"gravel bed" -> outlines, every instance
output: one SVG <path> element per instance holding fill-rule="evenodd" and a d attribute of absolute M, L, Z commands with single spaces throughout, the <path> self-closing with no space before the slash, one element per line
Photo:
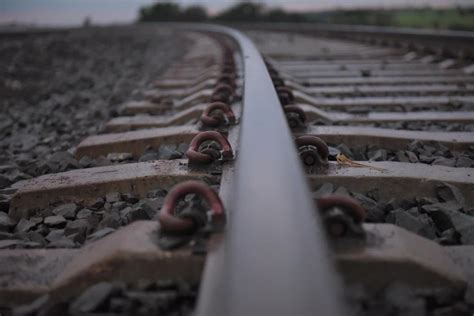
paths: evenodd
<path fill-rule="evenodd" d="M 403 315 L 423 316 L 427 315 L 434 316 L 471 316 L 474 310 L 474 300 L 464 293 L 464 291 L 456 291 L 452 289 L 446 288 L 414 289 L 401 284 L 395 283 L 382 290 L 375 291 L 367 288 L 361 285 L 349 285 L 345 287 L 345 292 L 351 316 L 373 316 L 388 315 L 392 316 Z"/>
<path fill-rule="evenodd" d="M 36 315 L 40 316 L 53 315 L 164 315 L 183 316 L 192 315 L 197 300 L 198 286 L 180 281 L 145 281 L 141 280 L 135 284 L 100 282 L 89 287 L 76 297 L 59 302 L 53 302 L 48 295 L 42 296 L 30 303 L 11 309 L 12 315 L 17 316 Z M 419 316 L 428 315 L 471 315 L 474 307 L 472 303 L 463 291 L 455 291 L 445 288 L 415 289 L 396 283 L 376 292 L 361 285 L 345 285 L 344 292 L 348 308 L 352 315 L 362 316 L 397 315 L 415 315 Z"/>
<path fill-rule="evenodd" d="M 337 108 L 337 110 L 333 108 L 323 106 L 322 108 L 329 112 L 334 111 L 341 112 L 345 112 L 355 114 L 367 114 L 371 112 L 394 112 L 405 113 L 409 112 L 432 111 L 474 111 L 474 103 L 468 103 L 454 102 L 449 104 L 444 105 L 432 106 L 421 106 L 405 105 L 389 106 L 391 107 L 383 106 L 369 106 L 345 107 Z"/>
<path fill-rule="evenodd" d="M 148 193 L 146 198 L 140 199 L 131 194 L 122 194 L 118 192 L 112 192 L 103 197 L 99 197 L 90 205 L 84 205 L 76 203 L 61 204 L 44 209 L 38 210 L 29 218 L 23 218 L 16 222 L 8 216 L 7 212 L 0 212 L 0 249 L 29 248 L 76 248 L 104 237 L 123 226 L 138 220 L 151 220 L 161 208 L 167 191 L 162 189 L 156 189 Z M 205 202 L 198 196 L 194 194 L 189 194 L 177 204 L 177 213 L 206 207 Z M 218 186 L 211 186 L 214 190 L 218 191 Z"/>
<path fill-rule="evenodd" d="M 375 127 L 392 129 L 403 130 L 427 131 L 440 132 L 474 132 L 474 123 L 469 124 L 461 123 L 428 122 L 399 122 L 365 123 L 348 123 L 342 122 L 328 123 L 318 120 L 311 123 L 313 125 L 326 125 L 349 126 L 358 126 Z"/>
<path fill-rule="evenodd" d="M 418 92 L 407 91 L 404 94 L 402 91 L 395 93 L 392 92 L 380 93 L 377 90 L 376 93 L 361 91 L 351 93 L 321 92 L 311 92 L 310 95 L 315 97 L 338 98 L 353 98 L 384 97 L 388 98 L 392 97 L 429 97 L 433 96 L 433 92 L 427 91 L 416 91 Z M 450 91 L 445 91 L 434 94 L 439 95 L 450 97 L 448 96 L 457 97 L 472 96 L 472 91 L 470 90 Z"/>
<path fill-rule="evenodd" d="M 366 145 L 350 147 L 343 143 L 337 145 L 328 143 L 330 155 L 329 160 L 335 161 L 338 154 L 343 154 L 351 160 L 364 161 L 393 161 L 415 163 L 421 163 L 433 165 L 439 165 L 453 167 L 460 167 L 465 168 L 474 167 L 474 147 L 470 146 L 469 150 L 461 151 L 450 150 L 445 146 L 438 142 L 426 142 L 412 141 L 409 145 L 406 150 L 392 150 L 386 149 L 381 146 L 373 145 Z"/>
<path fill-rule="evenodd" d="M 133 157 L 131 153 L 110 153 L 106 156 L 101 156 L 97 158 L 92 158 L 85 156 L 78 160 L 69 152 L 57 152 L 44 161 L 26 166 L 19 169 L 34 176 L 39 176 L 44 174 L 62 172 L 77 169 L 104 166 L 118 164 L 149 161 L 158 159 L 165 160 L 169 160 L 185 158 L 185 153 L 190 145 L 186 143 L 181 143 L 179 144 L 163 144 L 157 148 L 149 147 L 145 151 L 138 159 Z"/>
<path fill-rule="evenodd" d="M 316 199 L 328 194 L 335 193 L 349 195 L 358 200 L 367 211 L 366 223 L 391 223 L 406 229 L 419 235 L 444 245 L 474 245 L 474 208 L 469 208 L 465 206 L 465 198 L 457 188 L 449 184 L 438 184 L 436 191 L 436 196 L 417 197 L 413 199 L 396 199 L 384 200 L 379 197 L 379 189 L 374 189 L 369 192 L 364 193 L 352 192 L 343 187 L 336 187 L 330 183 L 324 183 L 318 189 L 313 192 L 313 198 Z"/>
<path fill-rule="evenodd" d="M 157 78 L 162 71 L 185 52 L 190 43 L 183 37 L 175 33 L 149 26 L 129 26 L 125 27 L 87 28 L 62 33 L 1 39 L 0 45 L 0 189 L 14 182 L 47 173 L 82 167 L 74 162 L 68 152 L 83 139 L 87 136 L 97 134 L 108 119 L 116 114 L 120 104 L 129 99 L 137 90 L 144 90 L 151 81 Z"/>
<path fill-rule="evenodd" d="M 11 309 L 12 315 L 19 316 L 36 315 L 40 316 L 67 315 L 138 315 L 183 316 L 192 315 L 197 298 L 198 286 L 181 281 L 168 280 L 158 281 L 139 280 L 133 284 L 128 284 L 121 282 L 101 282 L 93 285 L 86 289 L 78 296 L 59 302 L 53 302 L 48 295 L 42 296 L 28 304 Z"/>

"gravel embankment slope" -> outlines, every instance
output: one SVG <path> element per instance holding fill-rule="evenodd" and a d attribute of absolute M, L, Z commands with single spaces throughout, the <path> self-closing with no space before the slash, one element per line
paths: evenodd
<path fill-rule="evenodd" d="M 113 116 L 121 103 L 132 97 L 134 90 L 143 88 L 170 64 L 183 54 L 189 41 L 182 36 L 164 29 L 148 26 L 126 26 L 122 27 L 94 28 L 81 29 L 53 34 L 5 38 L 0 41 L 0 189 L 20 180 L 46 173 L 57 172 L 81 167 L 70 153 L 72 148 L 87 136 L 96 134 L 109 117 Z"/>

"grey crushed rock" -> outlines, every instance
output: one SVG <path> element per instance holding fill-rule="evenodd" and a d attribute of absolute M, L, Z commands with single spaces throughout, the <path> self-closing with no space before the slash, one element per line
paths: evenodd
<path fill-rule="evenodd" d="M 120 227 L 121 225 L 120 218 L 119 214 L 115 213 L 111 213 L 109 214 L 105 214 L 100 222 L 99 222 L 98 226 L 99 228 L 103 228 L 107 227 L 116 229 Z"/>
<path fill-rule="evenodd" d="M 329 194 L 333 193 L 334 187 L 331 183 L 325 183 L 321 185 L 318 190 L 317 190 L 312 193 L 313 199 L 319 198 Z"/>
<path fill-rule="evenodd" d="M 434 287 L 426 289 L 421 288 L 419 289 L 413 288 L 397 283 L 393 283 L 381 290 L 368 289 L 361 284 L 348 284 L 344 289 L 345 295 L 351 311 L 351 315 L 363 316 L 390 315 L 410 315 L 414 316 L 433 315 L 439 316 L 456 315 L 469 315 L 473 308 L 464 300 L 463 291 L 459 291 L 448 288 Z"/>
<path fill-rule="evenodd" d="M 86 313 L 95 311 L 99 308 L 101 304 L 104 304 L 108 297 L 111 296 L 114 290 L 114 286 L 110 283 L 102 282 L 97 284 L 90 287 L 85 291 L 71 304 L 70 309 L 71 313 L 77 312 Z"/>
<path fill-rule="evenodd" d="M 454 228 L 451 228 L 444 230 L 441 234 L 440 238 L 438 238 L 438 242 L 442 245 L 455 245 L 460 244 L 460 239 L 459 234 Z"/>
<path fill-rule="evenodd" d="M 8 214 L 4 212 L 0 212 L 0 231 L 8 231 L 12 229 L 16 224 L 8 215 Z"/>
<path fill-rule="evenodd" d="M 13 245 L 17 248 L 35 247 L 58 248 L 79 247 L 85 243 L 99 239 L 132 222 L 139 220 L 152 220 L 161 208 L 167 191 L 159 188 L 147 192 L 147 198 L 138 199 L 134 194 L 114 192 L 107 194 L 106 198 L 98 198 L 92 202 L 94 208 L 90 205 L 86 207 L 78 203 L 71 203 L 63 204 L 36 211 L 35 215 L 27 219 L 22 219 L 18 224 L 14 224 L 2 234 L 0 229 L 0 240 L 8 240 L 15 239 L 22 240 L 23 244 Z M 202 201 L 197 195 L 191 194 L 184 200 L 179 202 L 176 209 L 179 212 L 192 206 L 197 207 Z M 213 185 L 213 189 L 218 191 L 219 186 Z M 7 220 L 5 213 L 2 217 Z M 67 215 L 53 215 L 54 213 Z M 10 234 L 12 230 L 16 234 Z"/>
<path fill-rule="evenodd" d="M 183 154 L 188 150 L 189 146 L 189 144 L 187 143 L 180 143 L 177 147 L 176 151 L 182 154 Z"/>
<path fill-rule="evenodd" d="M 459 189 L 452 185 L 447 183 L 443 183 L 436 188 L 436 192 L 437 196 L 440 200 L 445 202 L 456 201 L 459 205 L 464 205 L 465 201 L 465 199 Z"/>
<path fill-rule="evenodd" d="M 8 212 L 8 211 L 10 207 L 11 196 L 7 195 L 0 194 L 0 212 Z"/>
<path fill-rule="evenodd" d="M 438 242 L 443 245 L 470 245 L 474 244 L 474 213 L 464 207 L 465 198 L 457 187 L 453 185 L 445 183 L 439 184 L 436 189 L 435 196 L 419 197 L 412 199 L 400 199 L 380 200 L 377 189 L 362 194 L 357 192 L 351 192 L 342 186 L 337 187 L 330 183 L 323 183 L 312 193 L 315 200 L 325 195 L 337 192 L 352 196 L 357 199 L 367 212 L 366 222 L 377 223 L 392 223 L 424 237 Z"/>
<path fill-rule="evenodd" d="M 88 221 L 85 219 L 76 219 L 78 220 L 70 221 L 68 222 L 64 230 L 65 235 L 68 236 L 74 234 L 81 234 L 85 236 L 85 235 L 87 231 L 90 226 Z"/>
<path fill-rule="evenodd" d="M 166 196 L 167 192 L 166 190 L 160 189 L 154 189 L 156 190 L 152 190 L 147 193 L 147 198 L 156 198 L 160 197 L 164 198 Z M 137 201 L 138 203 L 138 200 Z"/>
<path fill-rule="evenodd" d="M 2 189 L 8 187 L 13 183 L 6 175 L 0 174 L 0 189 Z"/>
<path fill-rule="evenodd" d="M 393 223 L 408 230 L 425 237 L 432 239 L 436 238 L 434 226 L 429 217 L 425 214 L 418 216 L 414 216 L 403 209 L 399 209 L 391 212 L 391 214 L 389 214 L 390 218 L 393 218 Z"/>
<path fill-rule="evenodd" d="M 348 157 L 353 157 L 353 153 L 349 147 L 343 143 L 341 143 L 336 147 L 340 152 L 342 154 Z"/>
<path fill-rule="evenodd" d="M 159 159 L 159 157 L 158 153 L 152 152 L 148 152 L 150 153 L 146 153 L 139 158 L 140 163 L 141 162 L 157 160 Z"/>
<path fill-rule="evenodd" d="M 64 229 L 54 229 L 56 230 L 52 230 L 46 235 L 45 239 L 49 241 L 49 242 L 53 242 L 61 239 L 64 237 L 65 231 Z"/>
<path fill-rule="evenodd" d="M 72 148 L 89 135 L 98 134 L 101 125 L 116 114 L 118 105 L 130 99 L 135 89 L 145 89 L 151 80 L 158 77 L 162 70 L 184 53 L 190 41 L 176 33 L 164 31 L 154 27 L 132 25 L 128 26 L 87 29 L 79 29 L 40 36 L 13 38 L 4 38 L 0 44 L 0 68 L 6 70 L 2 73 L 4 81 L 16 85 L 4 85 L 0 110 L 0 164 L 7 160 L 12 167 L 0 169 L 0 189 L 20 180 L 43 174 L 108 164 L 126 162 L 127 157 L 123 156 L 111 160 L 82 158 L 79 162 L 74 158 Z"/>
<path fill-rule="evenodd" d="M 121 194 L 118 192 L 111 192 L 107 194 L 106 195 L 105 200 L 110 203 L 117 202 L 121 200 Z"/>
<path fill-rule="evenodd" d="M 405 151 L 406 155 L 407 155 L 408 159 L 409 162 L 414 163 L 418 162 L 419 160 L 415 153 L 410 151 Z"/>
<path fill-rule="evenodd" d="M 64 204 L 57 207 L 52 210 L 52 212 L 53 214 L 62 216 L 67 219 L 71 219 L 75 217 L 76 216 L 77 206 L 76 204 L 72 203 L 67 203 L 69 204 Z"/>
<path fill-rule="evenodd" d="M 426 142 L 412 141 L 405 150 L 390 150 L 377 145 L 363 145 L 350 147 L 343 143 L 339 144 L 335 148 L 334 144 L 328 143 L 329 153 L 329 160 L 335 161 L 337 154 L 342 153 L 351 160 L 362 161 L 398 161 L 408 163 L 422 163 L 429 164 L 452 167 L 462 167 L 466 168 L 474 166 L 474 149 L 472 146 L 467 150 L 461 152 L 459 151 L 450 150 L 442 144 L 437 142 Z"/>
<path fill-rule="evenodd" d="M 126 161 L 133 160 L 133 155 L 130 153 L 109 153 L 106 158 L 112 162 L 121 162 Z"/>
<path fill-rule="evenodd" d="M 342 153 L 341 152 L 338 148 L 332 146 L 328 146 L 329 152 L 329 158 L 334 159 L 336 159 L 336 156 Z"/>
<path fill-rule="evenodd" d="M 1 232 L 0 230 L 0 240 L 11 239 L 12 239 L 13 234 L 6 232 Z"/>
<path fill-rule="evenodd" d="M 119 202 L 114 202 L 111 206 L 111 210 L 115 211 L 119 211 L 126 207 L 128 207 L 126 206 L 129 204 L 124 201 L 117 201 Z"/>
<path fill-rule="evenodd" d="M 106 236 L 111 233 L 115 231 L 115 229 L 107 227 L 102 229 L 101 229 L 90 235 L 87 238 L 88 241 L 93 241 L 101 238 Z"/>
<path fill-rule="evenodd" d="M 149 215 L 145 209 L 138 207 L 140 208 L 136 208 L 132 209 L 125 214 L 125 218 L 126 218 L 128 222 L 131 222 L 139 220 L 147 220 L 151 219 Z"/>
<path fill-rule="evenodd" d="M 173 144 L 164 144 L 159 147 L 158 154 L 158 158 L 168 160 L 173 159 L 177 159 L 182 157 L 183 153 L 177 151 L 177 146 Z"/>
<path fill-rule="evenodd" d="M 468 168 L 474 165 L 474 161 L 470 158 L 465 156 L 461 156 L 457 159 L 456 166 L 456 167 L 463 168 Z"/>
<path fill-rule="evenodd" d="M 370 161 L 385 161 L 387 158 L 387 150 L 382 149 L 378 149 L 376 150 L 375 150 L 367 152 L 367 155 Z"/>
<path fill-rule="evenodd" d="M 11 313 L 15 316 L 38 315 L 132 315 L 142 316 L 155 315 L 171 316 L 175 315 L 186 316 L 192 316 L 196 302 L 198 285 L 174 280 L 151 281 L 139 279 L 131 285 L 120 282 L 100 282 L 91 285 L 76 296 L 58 301 L 53 299 L 49 296 L 45 295 L 29 303 L 15 307 Z"/>
<path fill-rule="evenodd" d="M 44 246 L 48 243 L 47 242 L 43 236 L 39 233 L 35 231 L 31 231 L 27 233 L 27 236 L 29 241 L 38 243 L 40 246 Z"/>
<path fill-rule="evenodd" d="M 447 202 L 437 203 L 424 205 L 420 208 L 424 211 L 431 217 L 437 226 L 441 231 L 453 227 L 453 225 L 451 217 L 450 212 L 460 212 L 463 207 L 454 201 L 449 201 L 451 202 Z"/>
<path fill-rule="evenodd" d="M 26 232 L 28 231 L 37 225 L 37 223 L 33 222 L 33 221 L 22 218 L 18 223 L 15 230 L 18 232 Z"/>
<path fill-rule="evenodd" d="M 157 197 L 153 198 L 148 198 L 140 200 L 135 207 L 135 208 L 139 208 L 143 210 L 147 213 L 149 218 L 153 218 L 158 210 L 162 207 L 164 199 L 163 197 Z"/>
<path fill-rule="evenodd" d="M 462 244 L 467 245 L 474 245 L 474 217 L 470 216 L 458 211 L 451 209 L 446 209 L 446 213 L 450 218 L 453 225 L 455 229 L 460 235 Z"/>
<path fill-rule="evenodd" d="M 441 157 L 437 157 L 432 163 L 434 165 L 438 165 L 450 167 L 455 167 L 456 163 L 457 162 L 453 159 L 450 159 Z"/>
<path fill-rule="evenodd" d="M 92 211 L 89 209 L 86 208 L 82 209 L 76 214 L 76 218 L 79 219 L 84 219 L 88 217 L 92 214 Z"/>
<path fill-rule="evenodd" d="M 76 245 L 76 243 L 72 240 L 68 238 L 65 236 L 53 241 L 45 246 L 48 248 L 74 248 Z"/>
<path fill-rule="evenodd" d="M 123 201 L 128 202 L 126 203 L 134 204 L 138 202 L 139 200 L 139 198 L 135 195 L 131 193 L 124 193 L 126 194 L 122 194 L 122 197 Z"/>
<path fill-rule="evenodd" d="M 66 220 L 63 216 L 59 215 L 54 215 L 56 216 L 49 216 L 44 219 L 44 223 L 47 225 L 52 226 L 61 226 L 65 225 L 67 221 Z"/>
<path fill-rule="evenodd" d="M 104 206 L 105 201 L 104 198 L 100 197 L 96 199 L 95 200 L 95 201 L 89 205 L 90 207 L 90 208 L 94 209 L 98 209 Z"/>
<path fill-rule="evenodd" d="M 342 187 L 339 187 L 332 193 L 336 194 L 349 196 L 350 195 L 349 191 L 345 188 L 341 186 Z"/>
<path fill-rule="evenodd" d="M 10 240 L 11 239 L 6 239 L 4 240 L 0 240 L 0 249 L 12 248 L 17 246 L 24 245 L 24 241 L 16 239 Z"/>

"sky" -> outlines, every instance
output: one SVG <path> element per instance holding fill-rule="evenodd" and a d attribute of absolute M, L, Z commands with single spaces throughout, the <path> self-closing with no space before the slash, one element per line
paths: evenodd
<path fill-rule="evenodd" d="M 0 24 L 16 23 L 58 26 L 63 25 L 80 25 L 87 16 L 96 24 L 122 23 L 134 22 L 140 7 L 155 2 L 151 0 L 0 0 Z M 371 7 L 424 6 L 443 7 L 457 5 L 474 5 L 474 0 L 265 0 L 261 2 L 271 7 L 282 7 L 288 10 L 299 11 L 313 11 L 340 8 Z M 238 0 L 178 0 L 174 2 L 186 5 L 200 4 L 207 7 L 211 15 L 236 3 Z"/>

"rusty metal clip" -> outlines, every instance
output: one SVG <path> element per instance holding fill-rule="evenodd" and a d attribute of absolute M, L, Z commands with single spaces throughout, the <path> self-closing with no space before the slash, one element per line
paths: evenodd
<path fill-rule="evenodd" d="M 211 97 L 211 101 L 216 102 L 221 102 L 228 103 L 232 99 L 234 92 L 234 90 L 230 85 L 222 83 L 217 85 L 216 86 L 213 91 Z"/>
<path fill-rule="evenodd" d="M 233 50 L 231 47 L 225 44 L 224 46 L 224 50 L 222 55 L 224 60 L 224 62 L 229 61 L 233 62 L 234 51 Z"/>
<path fill-rule="evenodd" d="M 222 102 L 215 102 L 208 105 L 203 112 L 200 118 L 203 124 L 207 126 L 214 127 L 218 126 L 222 124 L 234 124 L 236 121 L 235 115 L 230 106 Z"/>
<path fill-rule="evenodd" d="M 284 86 L 278 86 L 280 87 L 276 87 L 277 94 L 279 98 L 281 103 L 283 106 L 294 103 L 294 96 L 292 92 L 288 87 Z"/>
<path fill-rule="evenodd" d="M 276 89 L 277 88 L 284 87 L 285 85 L 284 81 L 281 77 L 277 76 L 271 76 L 271 78 L 272 82 Z"/>
<path fill-rule="evenodd" d="M 317 204 L 320 212 L 321 212 L 328 233 L 333 237 L 342 237 L 346 235 L 360 236 L 364 236 L 365 233 L 362 227 L 362 223 L 365 219 L 367 214 L 366 210 L 361 206 L 357 200 L 349 196 L 336 194 L 326 196 L 322 197 L 317 200 Z"/>
<path fill-rule="evenodd" d="M 306 114 L 305 113 L 299 106 L 293 105 L 284 105 L 283 109 L 287 118 L 288 123 L 291 129 L 292 128 L 300 128 L 305 127 L 306 118 Z"/>
<path fill-rule="evenodd" d="M 236 88 L 235 80 L 236 78 L 235 74 L 224 73 L 226 74 L 222 74 L 217 80 L 217 83 L 220 84 L 226 84 L 230 86 L 234 89 Z"/>
<path fill-rule="evenodd" d="M 299 154 L 301 159 L 305 165 L 310 166 L 318 165 L 321 166 L 327 166 L 328 161 L 329 151 L 327 144 L 320 138 L 316 136 L 312 135 L 304 135 L 296 138 L 295 141 L 298 148 Z"/>
<path fill-rule="evenodd" d="M 279 76 L 278 70 L 277 72 L 272 66 L 268 66 L 267 64 L 267 69 L 270 76 Z"/>
<path fill-rule="evenodd" d="M 221 69 L 221 74 L 224 75 L 231 75 L 235 76 L 236 71 L 235 66 L 233 63 L 227 63 L 223 65 Z"/>
<path fill-rule="evenodd" d="M 174 216 L 174 210 L 179 199 L 191 193 L 197 194 L 203 197 L 206 201 L 210 208 L 208 215 L 208 221 L 213 230 L 219 230 L 223 228 L 226 220 L 224 207 L 217 193 L 210 188 L 206 183 L 200 181 L 190 180 L 181 183 L 173 187 L 171 191 L 167 195 L 164 200 L 163 206 L 158 215 L 158 222 L 159 220 L 163 232 L 185 233 L 189 233 L 197 229 L 196 224 L 191 218 L 180 217 Z"/>
<path fill-rule="evenodd" d="M 197 134 L 192 140 L 186 154 L 190 163 L 206 164 L 218 160 L 229 160 L 233 158 L 233 151 L 231 146 L 227 139 L 220 133 L 215 131 L 205 131 Z M 200 146 L 207 141 L 214 141 L 214 142 L 203 148 Z M 215 147 L 220 146 L 220 149 Z"/>

